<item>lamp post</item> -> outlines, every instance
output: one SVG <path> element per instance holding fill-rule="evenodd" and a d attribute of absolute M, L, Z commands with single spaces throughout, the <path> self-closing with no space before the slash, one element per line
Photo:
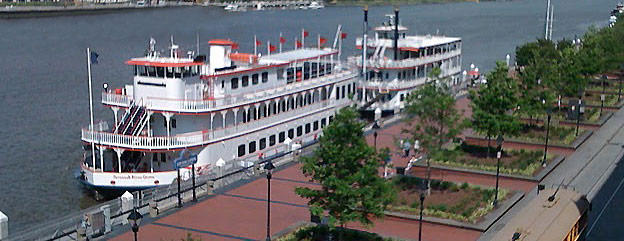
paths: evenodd
<path fill-rule="evenodd" d="M 497 139 L 497 166 L 496 179 L 495 198 L 493 203 L 494 207 L 496 207 L 498 202 L 498 197 L 499 181 L 500 165 L 500 161 L 502 154 L 502 146 L 504 139 L 502 135 L 500 133 Z"/>
<path fill-rule="evenodd" d="M 619 84 L 618 97 L 618 102 L 619 102 L 621 98 L 622 84 L 622 74 L 624 74 L 624 64 L 623 62 L 620 66 L 621 74 L 619 78 L 618 79 Z"/>
<path fill-rule="evenodd" d="M 602 80 L 601 82 L 602 88 L 602 92 L 600 96 L 601 104 L 600 112 L 599 116 L 601 117 L 603 112 L 604 103 L 605 99 L 605 83 L 608 79 L 607 75 L 602 75 L 601 80 Z"/>
<path fill-rule="evenodd" d="M 143 217 L 137 210 L 138 209 L 134 208 L 127 218 L 128 222 L 131 226 L 132 227 L 132 231 L 134 234 L 134 240 L 137 241 L 137 235 L 139 230 L 139 226 L 141 221 Z"/>
<path fill-rule="evenodd" d="M 374 145 L 375 151 L 377 151 L 377 147 L 376 147 L 378 132 L 377 132 L 380 128 L 379 124 L 378 126 L 378 121 L 375 121 L 372 127 L 372 128 L 374 131 L 373 135 L 374 139 Z"/>
<path fill-rule="evenodd" d="M 103 88 L 105 92 L 108 92 L 108 83 L 103 83 Z"/>
<path fill-rule="evenodd" d="M 422 239 L 422 226 L 423 216 L 424 206 L 425 194 L 426 193 L 422 192 L 420 194 L 420 209 L 419 226 L 419 230 L 418 241 L 421 241 Z"/>
<path fill-rule="evenodd" d="M 580 117 L 581 112 L 580 107 L 581 109 L 582 99 L 582 91 L 579 91 L 579 97 L 577 105 L 577 118 L 576 125 L 575 136 L 578 136 L 580 120 L 581 116 Z"/>
<path fill-rule="evenodd" d="M 552 111 L 550 106 L 548 107 L 547 108 L 547 124 L 545 142 L 544 153 L 542 162 L 542 166 L 545 167 L 546 167 L 546 163 L 548 147 L 549 133 L 549 128 L 551 119 Z"/>
<path fill-rule="evenodd" d="M 270 195 L 271 191 L 270 186 L 270 182 L 272 177 L 272 173 L 275 168 L 275 167 L 271 161 L 272 160 L 268 160 L 264 167 L 267 173 L 266 178 L 267 176 L 267 228 L 266 241 L 270 241 L 270 201 L 271 203 Z"/>

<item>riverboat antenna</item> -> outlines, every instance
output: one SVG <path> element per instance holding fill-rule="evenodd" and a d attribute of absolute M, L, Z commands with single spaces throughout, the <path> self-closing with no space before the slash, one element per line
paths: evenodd
<path fill-rule="evenodd" d="M 197 30 L 196 33 L 196 45 L 197 55 L 201 54 L 200 53 L 200 43 L 199 34 L 199 30 Z"/>
<path fill-rule="evenodd" d="M 544 39 L 548 40 L 549 37 L 550 17 L 551 0 L 547 0 L 547 4 L 546 15 L 545 23 L 544 28 L 545 26 L 544 33 Z"/>
<path fill-rule="evenodd" d="M 362 74 L 364 78 L 364 82 L 368 80 L 368 74 L 366 68 L 367 43 L 368 21 L 368 5 L 365 5 L 364 10 L 363 8 L 364 14 L 363 29 L 362 50 L 363 50 L 362 57 Z M 362 92 L 362 103 L 363 105 L 366 101 L 366 89 L 363 85 Z"/>
<path fill-rule="evenodd" d="M 549 38 L 547 39 L 552 40 L 552 33 L 554 17 L 554 5 L 555 4 L 551 5 L 550 23 L 549 32 Z"/>
<path fill-rule="evenodd" d="M 399 23 L 399 8 L 397 7 L 395 7 L 394 13 L 395 11 L 394 22 L 394 59 L 395 61 L 398 60 L 398 55 L 399 51 L 398 47 Z"/>

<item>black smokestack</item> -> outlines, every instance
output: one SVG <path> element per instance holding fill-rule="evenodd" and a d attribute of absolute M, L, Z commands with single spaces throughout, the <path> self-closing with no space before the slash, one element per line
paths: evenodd
<path fill-rule="evenodd" d="M 398 33 L 399 23 L 399 11 L 398 7 L 396 8 L 395 9 L 395 20 L 394 39 L 394 45 L 393 43 L 394 49 L 394 60 L 398 60 L 398 50 L 399 52 L 398 45 L 398 37 L 399 31 Z"/>

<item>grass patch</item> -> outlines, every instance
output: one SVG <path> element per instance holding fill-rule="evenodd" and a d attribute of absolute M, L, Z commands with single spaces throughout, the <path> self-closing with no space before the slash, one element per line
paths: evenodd
<path fill-rule="evenodd" d="M 551 123 L 550 127 L 549 140 L 549 144 L 569 145 L 573 143 L 576 138 L 575 131 L 575 127 L 571 127 L 559 125 L 554 125 Z M 545 125 L 524 124 L 518 136 L 512 137 L 507 137 L 510 139 L 514 139 L 522 141 L 537 143 L 544 143 L 546 133 L 545 129 Z M 583 128 L 579 128 L 579 135 L 583 133 Z"/>
<path fill-rule="evenodd" d="M 424 203 L 425 207 L 423 212 L 427 216 L 436 217 L 472 223 L 478 222 L 481 218 L 494 209 L 492 204 L 495 194 L 495 188 L 485 188 L 465 183 L 459 184 L 451 182 L 436 180 L 431 180 L 431 195 L 427 196 Z M 397 201 L 390 206 L 390 210 L 414 215 L 418 215 L 420 211 L 420 188 L 425 186 L 426 180 L 417 177 L 405 176 L 396 176 L 392 181 L 399 194 Z M 499 202 L 505 199 L 509 192 L 505 189 L 499 189 Z"/>
<path fill-rule="evenodd" d="M 463 143 L 452 150 L 447 150 L 445 154 L 431 161 L 433 163 L 445 166 L 458 167 L 468 169 L 492 172 L 496 172 L 497 165 L 496 152 L 496 148 L 491 146 L 488 159 L 488 147 L 479 146 Z M 543 151 L 528 151 L 523 149 L 519 150 L 505 150 L 504 148 L 501 159 L 500 173 L 527 176 L 533 176 L 542 170 Z M 551 162 L 555 156 L 547 155 L 547 163 Z"/>

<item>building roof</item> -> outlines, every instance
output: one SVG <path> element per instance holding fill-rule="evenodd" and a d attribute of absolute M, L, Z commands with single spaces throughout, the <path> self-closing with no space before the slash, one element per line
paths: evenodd
<path fill-rule="evenodd" d="M 554 189 L 545 189 L 537 196 L 515 216 L 494 236 L 492 240 L 503 241 L 511 241 L 515 233 L 519 233 L 520 237 L 518 240 L 527 241 L 532 241 L 563 240 L 588 207 L 589 203 L 585 198 L 573 190 L 563 189 L 559 189 L 553 201 L 548 200 L 556 190 Z"/>

